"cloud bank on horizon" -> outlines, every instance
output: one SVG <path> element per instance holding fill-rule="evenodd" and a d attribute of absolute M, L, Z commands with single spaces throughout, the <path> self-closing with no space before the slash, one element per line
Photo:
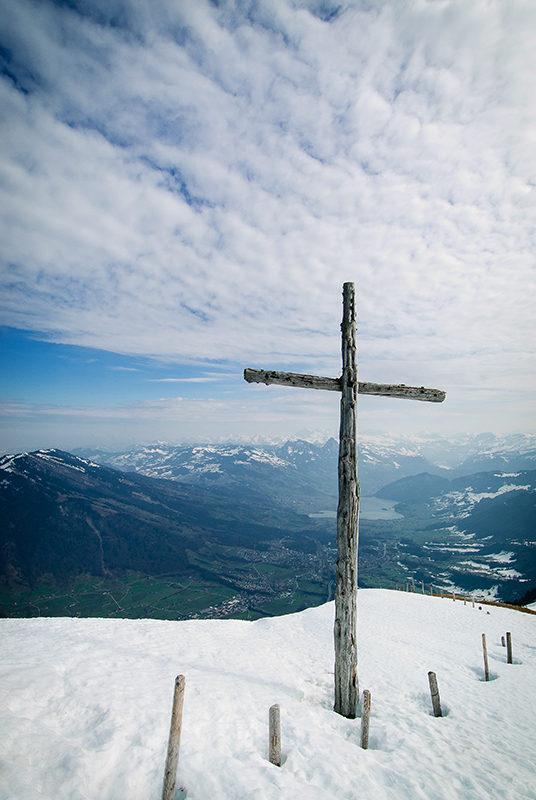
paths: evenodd
<path fill-rule="evenodd" d="M 234 0 L 152 0 L 22 0 L 0 3 L 1 104 L 2 315 L 3 324 L 57 342 L 170 363 L 199 365 L 206 380 L 206 366 L 280 368 L 339 375 L 339 329 L 342 282 L 356 282 L 361 378 L 445 388 L 455 403 L 447 424 L 458 429 L 481 413 L 487 427 L 527 428 L 532 420 L 535 271 L 534 267 L 536 6 L 526 0 Z M 225 393 L 207 382 L 220 414 L 225 419 Z M 325 409 L 325 397 L 306 400 Z"/>

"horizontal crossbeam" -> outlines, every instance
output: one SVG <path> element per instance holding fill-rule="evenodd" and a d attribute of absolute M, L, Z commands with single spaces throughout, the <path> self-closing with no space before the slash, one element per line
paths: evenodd
<path fill-rule="evenodd" d="M 252 369 L 244 369 L 244 379 L 249 383 L 263 383 L 267 385 L 274 384 L 293 386 L 303 388 L 310 388 L 337 391 L 341 391 L 341 382 L 340 378 L 321 377 L 312 375 L 273 371 Z"/>
<path fill-rule="evenodd" d="M 342 391 L 341 378 L 333 378 L 302 374 L 266 370 L 244 369 L 244 379 L 249 383 L 277 384 L 302 388 L 309 388 L 333 391 Z M 410 399 L 431 402 L 444 402 L 447 393 L 437 389 L 430 389 L 423 387 L 411 387 L 403 385 L 381 384 L 366 382 L 358 382 L 358 392 L 362 394 Z"/>

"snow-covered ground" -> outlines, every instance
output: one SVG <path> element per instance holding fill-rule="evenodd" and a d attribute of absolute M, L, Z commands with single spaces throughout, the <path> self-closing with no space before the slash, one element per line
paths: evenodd
<path fill-rule="evenodd" d="M 152 800 L 160 799 L 175 675 L 182 673 L 187 678 L 178 780 L 191 800 L 474 800 L 536 798 L 536 616 L 506 609 L 386 590 L 359 591 L 359 668 L 361 688 L 373 693 L 369 750 L 360 749 L 360 719 L 348 720 L 332 712 L 333 674 L 333 603 L 293 615 L 251 622 L 214 620 L 181 622 L 71 619 L 0 620 L 0 797 L 4 800 Z M 283 763 L 281 769 L 268 762 L 268 709 L 274 702 L 281 705 Z M 436 671 L 445 717 L 432 716 L 427 671 Z M 481 634 L 487 635 L 492 681 L 484 683 Z M 500 638 L 511 631 L 515 663 L 508 666 Z"/>

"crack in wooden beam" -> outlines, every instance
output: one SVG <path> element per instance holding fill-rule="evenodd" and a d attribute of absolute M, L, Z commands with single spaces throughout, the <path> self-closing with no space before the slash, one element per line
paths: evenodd
<path fill-rule="evenodd" d="M 341 379 L 303 374 L 266 370 L 248 369 L 244 369 L 244 379 L 249 383 L 262 383 L 266 385 L 274 384 L 304 388 L 312 388 L 320 390 L 337 391 L 342 391 Z M 422 387 L 411 387 L 403 385 L 381 384 L 366 382 L 358 382 L 358 389 L 359 394 L 393 397 L 439 403 L 444 401 L 447 393 L 441 390 Z"/>
<path fill-rule="evenodd" d="M 431 389 L 423 387 L 411 387 L 403 385 L 379 384 L 366 382 L 362 383 L 358 383 L 358 393 L 363 394 L 394 397 L 405 399 L 411 399 L 423 401 L 440 403 L 444 401 L 446 397 L 446 392 L 438 389 Z"/>
<path fill-rule="evenodd" d="M 321 389 L 333 391 L 341 391 L 341 382 L 340 378 L 333 378 L 302 374 L 266 370 L 244 369 L 244 379 L 248 382 L 263 383 L 267 385 L 275 384 L 307 388 Z"/>

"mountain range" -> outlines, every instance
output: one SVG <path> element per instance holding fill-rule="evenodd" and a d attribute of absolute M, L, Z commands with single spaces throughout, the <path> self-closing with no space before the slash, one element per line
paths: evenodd
<path fill-rule="evenodd" d="M 58 614 L 180 618 L 203 615 L 255 617 L 283 613 L 325 601 L 332 596 L 336 555 L 337 443 L 330 438 L 324 442 L 295 440 L 267 445 L 235 444 L 174 445 L 159 443 L 120 452 L 87 449 L 74 455 L 56 449 L 0 458 L 0 603 L 6 615 Z M 475 591 L 510 602 L 536 586 L 535 516 L 536 437 L 525 435 L 509 437 L 395 437 L 360 436 L 360 475 L 362 486 L 359 558 L 360 586 L 424 585 L 449 590 Z"/>
<path fill-rule="evenodd" d="M 321 544 L 328 538 L 325 521 L 313 519 L 260 497 L 258 492 L 242 492 L 239 499 L 227 489 L 181 483 L 122 472 L 56 449 L 0 458 L 0 599 L 5 613 L 27 614 L 56 611 L 83 615 L 90 605 L 92 613 L 100 610 L 104 599 L 110 595 L 110 614 L 126 609 L 131 615 L 177 618 L 232 603 L 233 611 L 254 609 L 257 616 L 268 612 L 264 605 L 282 598 L 284 606 L 303 607 L 328 596 L 327 583 L 333 564 L 332 552 Z M 278 567 L 267 571 L 255 566 L 267 551 Z"/>
<path fill-rule="evenodd" d="M 330 438 L 325 441 L 292 440 L 267 444 L 230 443 L 186 445 L 175 445 L 160 442 L 116 452 L 100 448 L 81 448 L 73 451 L 84 458 L 123 470 L 182 482 L 216 486 L 256 486 L 263 494 L 283 500 L 294 500 L 301 494 L 304 500 L 316 496 L 337 498 L 337 474 L 338 442 Z M 401 478 L 426 472 L 451 478 L 487 471 L 512 471 L 536 469 L 536 434 L 514 434 L 502 437 L 487 433 L 478 435 L 438 436 L 427 435 L 399 436 L 383 434 L 360 434 L 359 439 L 359 476 L 362 495 L 371 496 L 387 484 Z"/>

